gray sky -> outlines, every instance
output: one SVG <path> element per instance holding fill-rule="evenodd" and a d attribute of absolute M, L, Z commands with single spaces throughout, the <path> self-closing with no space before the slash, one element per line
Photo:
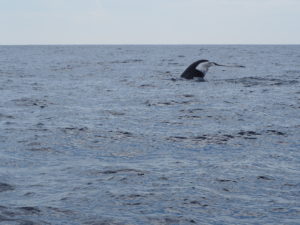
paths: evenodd
<path fill-rule="evenodd" d="M 0 0 L 0 44 L 300 44 L 300 0 Z"/>

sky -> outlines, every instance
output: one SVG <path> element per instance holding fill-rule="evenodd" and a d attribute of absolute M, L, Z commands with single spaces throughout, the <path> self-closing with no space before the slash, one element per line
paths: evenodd
<path fill-rule="evenodd" d="M 47 44 L 300 44 L 300 0 L 0 0 L 0 45 Z"/>

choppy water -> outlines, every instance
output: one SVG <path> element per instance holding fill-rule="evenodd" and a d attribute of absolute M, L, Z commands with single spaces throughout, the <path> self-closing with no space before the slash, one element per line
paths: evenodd
<path fill-rule="evenodd" d="M 21 225 L 42 224 L 274 224 L 300 224 L 300 46 L 0 46 L 0 224 L 17 224 Z M 224 64 L 237 63 L 247 68 L 211 68 L 206 78 L 208 82 L 200 82 L 181 80 L 174 81 L 191 62 L 204 58 Z"/>

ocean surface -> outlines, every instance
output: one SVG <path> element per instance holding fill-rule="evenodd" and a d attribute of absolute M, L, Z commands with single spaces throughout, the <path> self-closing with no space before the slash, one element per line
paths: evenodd
<path fill-rule="evenodd" d="M 215 224 L 278 224 L 293 225 L 300 224 L 300 46 L 187 45 L 151 46 L 0 46 L 0 225 L 53 225 L 156 224 Z M 246 68 L 211 67 L 206 77 L 206 82 L 177 79 L 188 65 L 199 59 L 207 59 L 223 64 L 241 64 Z"/>

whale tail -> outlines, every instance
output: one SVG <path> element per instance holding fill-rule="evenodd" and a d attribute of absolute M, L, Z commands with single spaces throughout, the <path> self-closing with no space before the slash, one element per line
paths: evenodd
<path fill-rule="evenodd" d="M 229 67 L 243 68 L 245 68 L 245 66 L 241 65 L 235 65 L 237 64 L 231 65 L 225 65 L 219 64 L 214 62 L 215 67 L 216 66 Z"/>
<path fill-rule="evenodd" d="M 198 60 L 187 67 L 181 75 L 181 77 L 186 79 L 201 78 L 203 79 L 208 71 L 208 69 L 212 66 L 233 67 L 240 68 L 244 68 L 245 66 L 235 64 L 231 65 L 224 65 L 213 62 L 211 62 L 207 60 Z"/>

